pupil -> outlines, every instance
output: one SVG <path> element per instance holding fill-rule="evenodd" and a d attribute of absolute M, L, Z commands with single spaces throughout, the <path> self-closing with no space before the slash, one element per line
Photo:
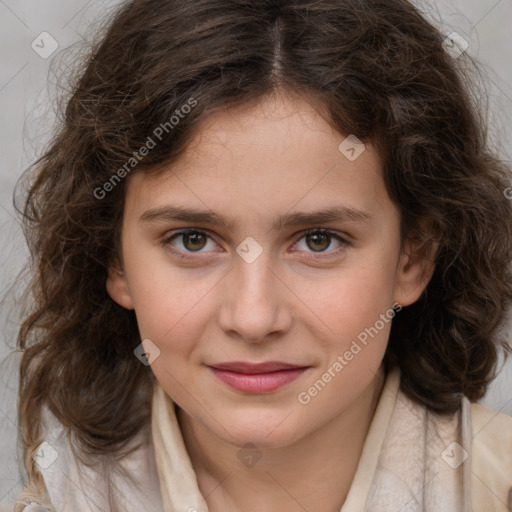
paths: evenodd
<path fill-rule="evenodd" d="M 205 237 L 200 233 L 193 233 L 184 235 L 185 245 L 189 250 L 199 250 L 203 248 L 205 244 Z M 321 251 L 326 249 L 329 245 L 328 238 L 329 240 L 329 235 L 318 233 L 307 235 L 308 243 L 313 241 L 313 246 L 309 247 L 316 251 Z"/>
<path fill-rule="evenodd" d="M 185 241 L 185 246 L 190 250 L 196 250 L 201 249 L 204 247 L 205 243 L 204 236 L 200 233 L 189 233 L 191 234 L 186 234 L 184 235 Z M 203 238 L 202 245 L 200 240 L 202 237 Z M 187 242 L 189 242 L 192 241 L 191 245 Z M 199 244 L 199 246 L 196 245 Z"/>
<path fill-rule="evenodd" d="M 327 249 L 329 245 L 328 240 L 329 236 L 325 234 L 317 233 L 316 234 L 312 234 L 307 236 L 308 242 L 313 240 L 314 246 L 315 247 L 309 247 L 315 250 L 322 250 Z M 321 238 L 322 238 L 324 243 L 322 245 L 322 241 Z"/>

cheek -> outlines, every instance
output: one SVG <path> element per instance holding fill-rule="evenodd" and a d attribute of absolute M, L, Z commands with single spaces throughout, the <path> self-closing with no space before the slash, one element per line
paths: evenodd
<path fill-rule="evenodd" d="M 377 373 L 386 351 L 392 322 L 396 313 L 393 309 L 393 273 L 388 265 L 392 262 L 381 259 L 366 263 L 362 262 L 344 275 L 340 274 L 339 278 L 331 281 L 329 294 L 318 295 L 315 307 L 321 321 L 316 320 L 316 324 L 326 335 L 316 339 L 317 346 L 323 345 L 324 355 L 320 366 L 317 371 L 301 390 L 297 398 L 301 405 L 309 404 L 307 409 L 309 417 L 318 417 L 319 421 L 335 414 L 349 405 L 369 386 Z"/>
<path fill-rule="evenodd" d="M 321 284 L 318 293 L 311 293 L 303 302 L 311 304 L 311 309 L 317 313 L 321 321 L 330 328 L 331 338 L 334 334 L 339 335 L 338 340 L 343 343 L 349 338 L 354 338 L 362 331 L 372 325 L 393 306 L 394 300 L 395 269 L 396 260 L 383 252 L 379 253 L 369 253 L 370 257 L 366 258 L 360 258 L 356 264 L 350 265 Z"/>
<path fill-rule="evenodd" d="M 191 396 L 202 396 L 204 390 L 201 386 L 201 380 L 198 376 L 200 357 L 200 340 L 205 338 L 204 333 L 211 317 L 209 299 L 203 295 L 185 292 L 179 293 L 175 291 L 172 293 L 150 294 L 147 301 L 142 301 L 136 309 L 137 320 L 142 340 L 148 338 L 159 348 L 159 355 L 151 365 L 151 369 L 157 379 L 169 395 L 180 404 L 187 404 Z"/>
<path fill-rule="evenodd" d="M 175 337 L 178 331 L 184 334 L 184 332 L 190 330 L 192 326 L 200 324 L 202 316 L 200 304 L 205 300 L 209 288 L 201 286 L 201 282 L 199 281 L 190 288 L 185 287 L 183 282 L 174 282 L 169 285 L 164 282 L 155 283 L 152 287 L 150 282 L 138 288 L 135 294 L 134 304 L 141 336 L 153 337 L 164 342 Z"/>
<path fill-rule="evenodd" d="M 170 262 L 169 257 L 161 247 L 143 249 L 135 244 L 127 244 L 126 251 L 125 265 L 131 295 L 134 305 L 141 337 L 153 339 L 159 343 L 165 344 L 174 340 L 185 340 L 191 336 L 193 330 L 199 329 L 205 314 L 205 307 L 208 303 L 210 295 L 220 277 L 218 272 L 201 273 L 198 269 L 180 269 Z"/>
<path fill-rule="evenodd" d="M 194 293 L 178 292 L 173 288 L 173 293 L 160 294 L 156 293 L 147 295 L 148 300 L 139 302 L 135 308 L 141 339 L 150 338 L 160 350 L 161 356 L 159 363 L 165 363 L 166 368 L 180 371 L 180 363 L 186 363 L 202 337 L 208 323 L 208 301 L 205 296 Z M 154 363 L 154 370 L 158 369 L 158 364 Z"/>

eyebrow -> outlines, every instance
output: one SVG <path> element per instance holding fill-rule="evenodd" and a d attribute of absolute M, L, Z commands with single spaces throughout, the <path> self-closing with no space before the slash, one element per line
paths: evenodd
<path fill-rule="evenodd" d="M 276 230 L 289 226 L 312 225 L 338 221 L 351 222 L 369 222 L 373 217 L 370 213 L 350 207 L 344 206 L 336 206 L 313 212 L 294 212 L 281 215 L 273 221 L 271 229 Z M 224 227 L 230 230 L 235 230 L 239 223 L 234 220 L 229 220 L 214 212 L 209 210 L 198 210 L 179 206 L 167 205 L 162 207 L 147 210 L 141 216 L 139 221 L 145 223 L 157 221 L 178 221 Z"/>

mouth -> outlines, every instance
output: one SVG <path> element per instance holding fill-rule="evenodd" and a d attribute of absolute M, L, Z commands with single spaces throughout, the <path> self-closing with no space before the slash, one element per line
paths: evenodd
<path fill-rule="evenodd" d="M 232 388 L 247 393 L 268 393 L 276 390 L 295 380 L 303 374 L 309 367 L 274 361 L 260 363 L 238 362 L 222 363 L 207 366 L 217 378 Z"/>

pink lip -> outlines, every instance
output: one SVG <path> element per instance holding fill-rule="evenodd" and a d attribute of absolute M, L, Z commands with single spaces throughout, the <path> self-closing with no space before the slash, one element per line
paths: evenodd
<path fill-rule="evenodd" d="M 237 390 L 249 393 L 262 393 L 271 392 L 283 386 L 299 377 L 309 367 L 302 367 L 286 363 L 277 362 L 257 363 L 234 362 L 230 363 L 224 363 L 209 367 L 216 377 L 233 388 Z"/>

